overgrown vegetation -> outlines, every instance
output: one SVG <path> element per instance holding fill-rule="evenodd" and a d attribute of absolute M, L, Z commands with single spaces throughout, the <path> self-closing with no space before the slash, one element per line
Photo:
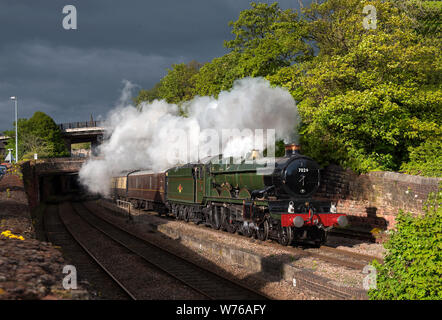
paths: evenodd
<path fill-rule="evenodd" d="M 437 139 L 430 139 L 426 141 L 419 146 L 415 148 L 411 147 L 409 150 L 410 161 L 408 163 L 404 163 L 401 168 L 402 171 L 412 174 L 428 176 L 442 177 L 442 140 L 435 138 Z"/>
<path fill-rule="evenodd" d="M 58 127 L 51 117 L 42 112 L 38 111 L 29 119 L 18 119 L 18 152 L 19 160 L 26 160 L 33 159 L 36 152 L 39 158 L 45 158 L 69 156 L 69 152 L 66 147 L 62 138 L 61 133 Z M 5 135 L 11 137 L 6 144 L 6 148 L 13 149 L 12 154 L 15 155 L 15 130 L 5 131 Z"/>
<path fill-rule="evenodd" d="M 422 216 L 414 217 L 409 213 L 400 213 L 397 218 L 396 230 L 392 234 L 385 246 L 388 251 L 383 264 L 375 262 L 374 265 L 377 270 L 377 289 L 371 289 L 369 293 L 370 299 L 385 300 L 418 300 L 427 299 L 431 300 L 442 299 L 442 187 L 437 194 L 430 195 Z"/>
<path fill-rule="evenodd" d="M 282 10 L 277 4 L 251 3 L 251 8 L 241 12 L 237 21 L 230 23 L 234 39 L 224 43 L 230 52 L 198 68 L 187 65 L 175 65 L 161 81 L 151 90 L 141 90 L 136 103 L 164 98 L 169 102 L 180 104 L 198 95 L 218 95 L 220 91 L 230 89 L 235 79 L 260 76 L 268 79 L 273 84 L 287 88 L 296 101 L 302 120 L 300 130 L 304 153 L 317 159 L 324 165 L 333 162 L 360 172 L 379 170 L 401 170 L 407 173 L 440 176 L 440 153 L 432 148 L 440 148 L 442 119 L 441 58 L 440 14 L 442 7 L 440 2 L 415 0 L 406 1 L 392 0 L 374 0 L 366 2 L 355 0 L 326 0 L 313 3 L 298 13 L 291 10 Z M 365 29 L 363 25 L 363 7 L 368 4 L 373 5 L 377 12 L 376 29 Z"/>
<path fill-rule="evenodd" d="M 89 142 L 84 142 L 86 143 L 81 143 L 71 144 L 71 149 L 74 150 L 83 150 L 81 149 L 87 150 L 91 149 L 91 143 Z"/>

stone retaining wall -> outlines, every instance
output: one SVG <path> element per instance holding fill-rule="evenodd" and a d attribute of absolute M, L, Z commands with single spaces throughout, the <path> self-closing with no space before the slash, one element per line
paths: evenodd
<path fill-rule="evenodd" d="M 337 166 L 329 166 L 321 171 L 321 186 L 316 196 L 319 199 L 325 199 L 333 201 L 337 203 L 338 212 L 348 213 L 349 217 L 349 221 L 353 227 L 360 227 L 365 229 L 378 228 L 382 230 L 394 228 L 395 222 L 395 218 L 400 210 L 417 214 L 421 213 L 424 204 L 428 197 L 429 193 L 438 191 L 438 185 L 442 180 L 441 178 L 430 178 L 390 172 L 371 172 L 367 174 L 358 175 L 349 169 L 345 170 Z"/>

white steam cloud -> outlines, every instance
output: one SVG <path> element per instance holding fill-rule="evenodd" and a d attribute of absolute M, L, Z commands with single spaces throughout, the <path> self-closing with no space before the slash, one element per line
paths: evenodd
<path fill-rule="evenodd" d="M 92 158 L 85 163 L 79 173 L 81 182 L 92 192 L 106 195 L 109 191 L 110 178 L 123 171 L 139 169 L 148 169 L 158 172 L 179 164 L 198 160 L 206 156 L 221 153 L 225 155 L 242 156 L 254 149 L 262 149 L 254 136 L 226 137 L 222 133 L 227 129 L 240 131 L 246 129 L 254 133 L 260 130 L 274 129 L 276 138 L 290 142 L 298 139 L 295 130 L 299 123 L 299 116 L 294 100 L 288 91 L 279 87 L 272 87 L 268 81 L 262 78 L 247 78 L 236 81 L 230 91 L 221 92 L 218 97 L 197 97 L 184 105 L 187 117 L 181 116 L 179 107 L 174 104 L 169 104 L 163 100 L 142 104 L 142 112 L 130 103 L 131 93 L 135 86 L 128 81 L 124 81 L 125 85 L 120 99 L 115 109 L 111 111 L 105 122 L 106 134 L 104 141 L 98 148 L 98 158 Z M 208 133 L 212 133 L 221 137 L 222 148 L 210 148 L 209 154 L 202 154 L 201 147 L 207 140 L 203 135 Z"/>

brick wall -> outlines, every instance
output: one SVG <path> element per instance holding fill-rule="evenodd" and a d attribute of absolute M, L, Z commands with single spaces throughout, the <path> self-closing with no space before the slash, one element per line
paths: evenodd
<path fill-rule="evenodd" d="M 395 218 L 400 209 L 411 212 L 415 214 L 422 212 L 422 208 L 430 192 L 437 192 L 438 188 L 438 184 L 442 179 L 440 178 L 430 178 L 390 172 L 371 172 L 367 174 L 358 175 L 349 169 L 345 170 L 338 166 L 331 165 L 325 168 L 321 171 L 321 185 L 315 197 L 319 199 L 325 199 L 333 201 L 337 203 L 338 212 L 348 213 L 349 220 L 353 227 L 367 229 L 371 229 L 375 227 L 385 230 L 394 227 L 395 222 Z"/>
<path fill-rule="evenodd" d="M 28 161 L 21 164 L 21 170 L 23 174 L 24 186 L 28 197 L 29 203 L 31 210 L 35 208 L 39 203 L 39 189 L 38 176 L 36 173 L 35 166 L 32 161 Z"/>

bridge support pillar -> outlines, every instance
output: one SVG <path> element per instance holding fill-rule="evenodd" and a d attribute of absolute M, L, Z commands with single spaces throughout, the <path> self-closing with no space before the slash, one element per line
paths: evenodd
<path fill-rule="evenodd" d="M 71 139 L 67 138 L 68 137 L 63 137 L 64 143 L 66 147 L 70 154 L 71 156 Z"/>
<path fill-rule="evenodd" d="M 101 142 L 101 140 L 99 136 L 97 136 L 96 139 L 92 140 L 91 143 L 91 155 L 97 156 L 98 155 L 98 151 L 97 149 Z"/>

